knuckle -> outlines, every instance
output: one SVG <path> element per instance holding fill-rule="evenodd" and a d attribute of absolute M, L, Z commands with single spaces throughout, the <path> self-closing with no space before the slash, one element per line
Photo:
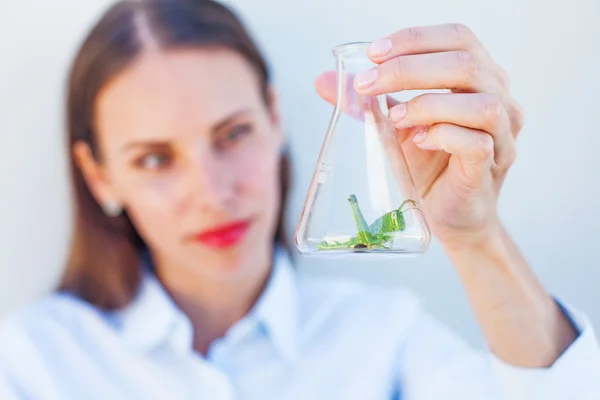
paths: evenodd
<path fill-rule="evenodd" d="M 511 119 L 514 131 L 520 131 L 523 126 L 525 123 L 525 114 L 523 108 L 519 105 L 513 102 L 512 112 L 511 115 Z"/>
<path fill-rule="evenodd" d="M 394 73 L 396 76 L 396 78 L 402 78 L 406 76 L 409 72 L 411 68 L 411 62 L 410 57 L 404 56 L 400 56 L 395 58 L 396 62 L 396 66 L 394 69 Z"/>
<path fill-rule="evenodd" d="M 492 137 L 488 134 L 480 134 L 476 136 L 475 142 L 476 140 L 475 149 L 475 157 L 480 161 L 485 161 L 491 159 L 494 155 L 494 142 Z"/>
<path fill-rule="evenodd" d="M 417 96 L 410 101 L 411 112 L 420 115 L 425 115 L 426 111 L 430 106 L 432 98 L 431 94 L 423 94 Z"/>
<path fill-rule="evenodd" d="M 470 28 L 463 24 L 459 23 L 454 23 L 450 25 L 453 32 L 458 43 L 465 47 L 469 47 L 473 43 L 475 35 Z"/>
<path fill-rule="evenodd" d="M 515 161 L 517 156 L 517 150 L 516 145 L 514 141 L 510 141 L 508 146 L 506 146 L 506 149 L 503 149 L 501 157 L 497 157 L 496 163 L 497 169 L 501 170 L 505 170 L 509 168 Z"/>
<path fill-rule="evenodd" d="M 480 97 L 479 104 L 480 112 L 487 124 L 495 128 L 500 122 L 503 116 L 504 112 L 504 108 L 502 103 L 496 96 L 487 94 L 482 94 Z"/>
<path fill-rule="evenodd" d="M 477 78 L 479 74 L 480 66 L 474 55 L 468 51 L 458 51 L 454 53 L 456 58 L 455 62 L 456 66 L 459 71 L 465 78 L 466 82 L 473 82 Z"/>
<path fill-rule="evenodd" d="M 510 86 L 510 79 L 509 75 L 506 70 L 502 69 L 504 68 L 499 67 L 498 78 L 500 83 L 502 87 L 508 89 Z"/>
<path fill-rule="evenodd" d="M 413 46 L 416 45 L 421 41 L 422 33 L 418 28 L 408 28 L 405 32 L 405 40 L 407 44 L 411 47 L 415 47 Z"/>
<path fill-rule="evenodd" d="M 517 155 L 517 147 L 515 142 L 511 140 L 507 150 L 505 160 L 506 166 L 510 166 L 511 165 L 516 161 Z"/>

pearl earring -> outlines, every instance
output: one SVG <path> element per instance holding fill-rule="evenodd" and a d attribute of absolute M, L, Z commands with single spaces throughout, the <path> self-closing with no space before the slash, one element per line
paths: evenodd
<path fill-rule="evenodd" d="M 115 217 L 121 214 L 122 210 L 121 206 L 117 201 L 113 200 L 109 200 L 102 205 L 102 208 L 105 214 L 110 217 Z"/>

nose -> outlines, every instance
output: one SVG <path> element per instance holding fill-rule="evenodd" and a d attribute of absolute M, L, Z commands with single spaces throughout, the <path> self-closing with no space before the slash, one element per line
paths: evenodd
<path fill-rule="evenodd" d="M 233 172 L 227 166 L 227 164 L 214 155 L 206 154 L 196 157 L 190 165 L 188 185 L 188 197 L 193 205 L 201 207 L 208 210 L 221 210 L 225 209 L 234 197 L 235 191 L 235 178 Z"/>

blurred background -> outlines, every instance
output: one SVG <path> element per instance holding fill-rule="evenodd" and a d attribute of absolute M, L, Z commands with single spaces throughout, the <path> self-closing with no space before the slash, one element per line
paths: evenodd
<path fill-rule="evenodd" d="M 475 0 L 423 0 L 415 3 L 402 0 L 304 0 L 300 1 L 242 0 L 226 2 L 239 12 L 269 58 L 281 99 L 284 118 L 294 161 L 295 184 L 288 213 L 290 239 L 297 222 L 332 110 L 314 91 L 313 81 L 321 71 L 335 68 L 331 47 L 344 42 L 374 40 L 401 28 L 457 21 L 468 25 L 511 76 L 513 95 L 525 107 L 527 120 L 518 142 L 519 154 L 504 186 L 499 207 L 503 220 L 543 283 L 553 294 L 585 311 L 600 330 L 600 268 L 596 251 L 600 241 L 600 122 L 596 97 L 600 90 L 600 1 L 580 0 L 569 2 L 530 0 L 479 1 Z M 70 226 L 70 200 L 62 120 L 65 75 L 68 63 L 86 30 L 112 1 L 106 0 L 0 1 L 0 317 L 50 291 L 62 272 Z M 294 255 L 302 273 L 351 276 L 382 286 L 407 286 L 419 294 L 430 311 L 478 347 L 483 339 L 450 263 L 434 239 L 429 252 L 420 258 L 371 263 L 306 259 Z"/>

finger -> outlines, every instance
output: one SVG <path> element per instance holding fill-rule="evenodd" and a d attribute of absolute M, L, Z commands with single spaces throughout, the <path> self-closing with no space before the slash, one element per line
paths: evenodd
<path fill-rule="evenodd" d="M 485 132 L 450 124 L 442 123 L 433 125 L 429 129 L 418 132 L 413 139 L 418 147 L 424 150 L 434 150 L 443 151 L 457 157 L 463 173 L 467 180 L 464 184 L 470 189 L 475 189 L 484 183 L 489 176 L 494 163 L 494 147 L 493 138 Z"/>
<path fill-rule="evenodd" d="M 371 43 L 367 49 L 367 54 L 373 62 L 379 64 L 400 56 L 452 51 L 466 51 L 470 52 L 494 73 L 502 86 L 508 89 L 509 83 L 507 72 L 494 62 L 485 48 L 470 28 L 462 24 L 453 23 L 431 26 L 414 27 L 401 30 Z"/>
<path fill-rule="evenodd" d="M 511 130 L 515 139 L 520 132 L 525 122 L 525 116 L 523 107 L 515 100 L 511 99 L 509 103 L 509 114 L 511 122 Z"/>
<path fill-rule="evenodd" d="M 345 98 L 345 103 L 337 105 L 337 98 L 338 94 L 337 85 L 337 73 L 334 71 L 328 71 L 323 73 L 316 79 L 315 84 L 316 91 L 324 100 L 333 105 L 339 106 L 342 112 L 360 121 L 364 121 L 364 103 L 372 103 L 368 101 L 374 98 L 366 97 L 360 97 L 354 90 L 352 84 L 346 85 L 347 91 Z M 418 126 L 414 126 L 409 129 L 401 129 L 397 130 L 400 142 L 403 142 L 410 137 L 415 130 L 422 128 Z M 386 96 L 388 110 L 401 103 L 399 101 L 389 96 Z M 385 118 L 388 116 L 382 113 L 381 117 Z"/>
<path fill-rule="evenodd" d="M 333 105 L 335 105 L 337 98 L 337 73 L 334 71 L 327 71 L 318 76 L 315 82 L 315 88 L 318 94 L 326 101 Z"/>
<path fill-rule="evenodd" d="M 447 123 L 487 132 L 492 136 L 494 144 L 495 169 L 506 169 L 513 163 L 516 156 L 516 148 L 514 139 L 511 133 L 511 122 L 507 111 L 502 103 L 496 96 L 480 93 L 473 94 L 428 94 L 417 96 L 406 103 L 400 104 L 390 109 L 390 118 L 397 129 L 404 129 L 409 127 L 425 125 L 429 126 L 440 123 Z"/>
<path fill-rule="evenodd" d="M 465 92 L 486 92 L 496 94 L 502 93 L 503 89 L 497 77 L 471 53 L 466 51 L 451 51 L 449 52 L 402 56 L 391 59 L 356 76 L 353 84 L 359 93 L 370 96 L 407 90 L 448 89 L 458 89 Z"/>
<path fill-rule="evenodd" d="M 367 50 L 367 54 L 373 62 L 380 63 L 402 55 L 409 55 L 460 50 L 471 50 L 477 52 L 481 52 L 483 48 L 473 32 L 467 26 L 460 24 L 444 24 L 440 25 L 413 27 L 400 30 L 392 34 L 375 41 L 368 46 Z"/>
<path fill-rule="evenodd" d="M 327 71 L 318 76 L 315 82 L 315 88 L 320 97 L 332 105 L 336 105 L 338 92 L 337 89 L 338 84 L 337 79 L 338 79 L 336 71 Z M 400 103 L 391 97 L 387 95 L 387 103 L 389 108 L 390 108 Z M 353 90 L 352 82 L 354 77 L 349 75 L 348 80 L 349 78 L 350 85 L 348 85 L 348 90 Z"/>
<path fill-rule="evenodd" d="M 416 187 L 419 193 L 423 196 L 429 188 L 431 183 L 448 164 L 448 155 L 443 152 L 435 152 L 425 151 L 419 148 L 411 139 L 415 132 L 425 127 L 411 127 L 411 128 L 397 130 L 398 140 L 401 144 L 410 171 L 412 171 Z M 321 97 L 332 105 L 336 105 L 337 95 L 337 73 L 334 71 L 328 71 L 323 73 L 316 79 L 315 86 L 318 93 Z M 391 108 L 398 104 L 398 101 L 389 96 L 387 96 L 389 108 Z"/>

